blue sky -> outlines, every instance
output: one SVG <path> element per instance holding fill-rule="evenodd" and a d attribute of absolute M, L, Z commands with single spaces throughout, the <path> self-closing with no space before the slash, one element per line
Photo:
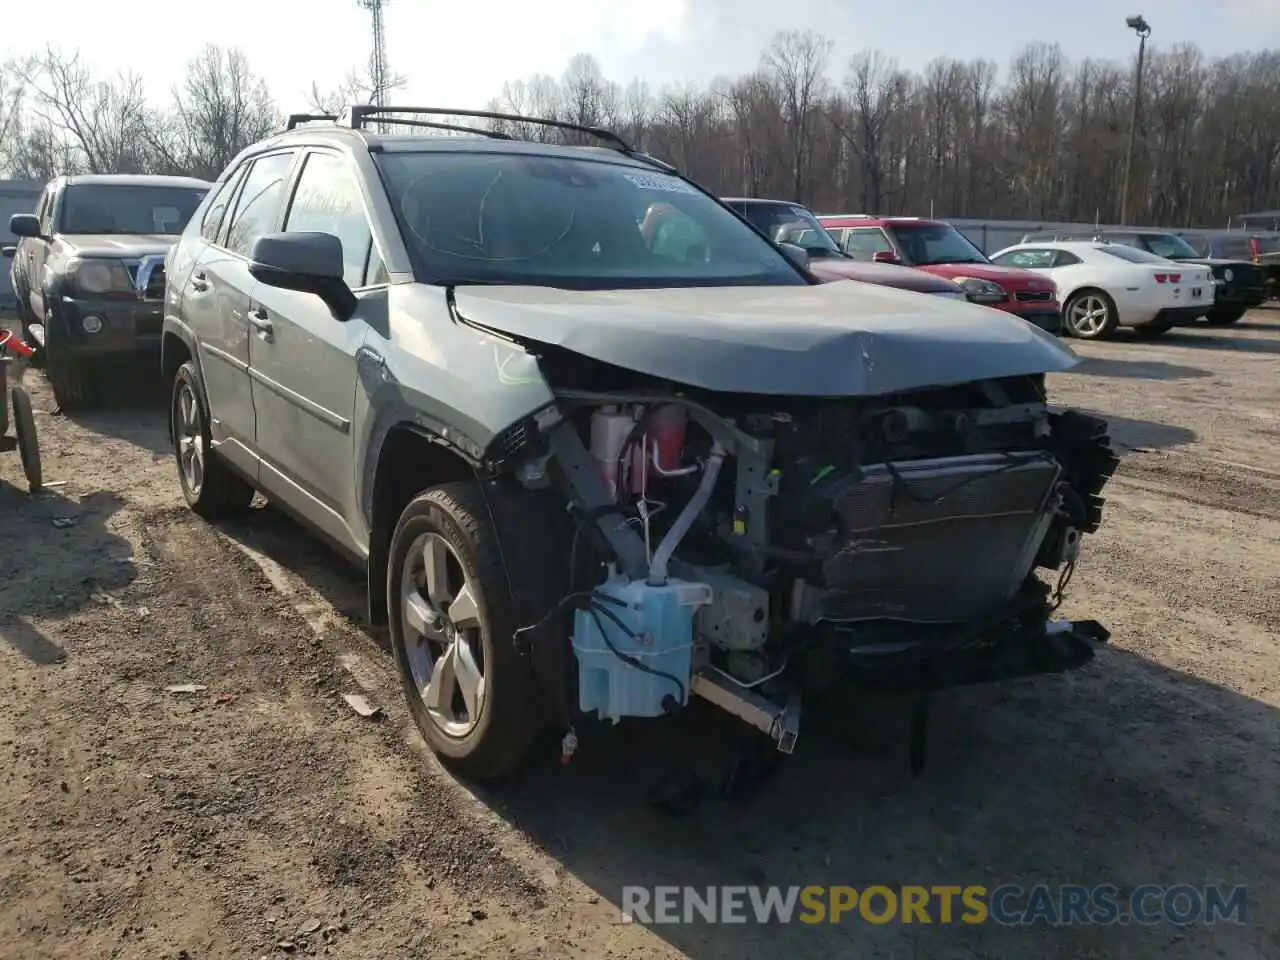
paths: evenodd
<path fill-rule="evenodd" d="M 609 77 L 622 82 L 641 75 L 654 87 L 749 71 L 774 30 L 818 29 L 834 41 L 832 74 L 838 79 L 850 54 L 874 46 L 906 66 L 919 67 L 937 56 L 985 57 L 1003 64 L 1027 41 L 1057 41 L 1071 59 L 1132 57 L 1137 39 L 1124 26 L 1125 15 L 1142 12 L 1152 24 L 1155 48 L 1193 41 L 1213 56 L 1280 45 L 1280 0 L 1149 0 L 1130 9 L 1111 0 L 1073 0 L 1058 4 L 979 0 L 961 3 L 938 0 L 591 0 L 487 0 L 447 4 L 437 0 L 391 0 L 386 12 L 391 66 L 411 80 L 404 99 L 464 107 L 481 106 L 499 91 L 504 80 L 539 72 L 559 75 L 570 57 L 581 50 L 595 54 Z M 66 50 L 79 49 L 88 62 L 105 71 L 130 68 L 142 74 L 158 100 L 180 79 L 185 63 L 205 41 L 242 47 L 286 110 L 303 108 L 312 80 L 329 87 L 368 59 L 368 19 L 355 0 L 218 0 L 214 3 L 168 0 L 161 15 L 131 16 L 129 5 L 90 0 L 60 0 L 51 7 L 33 3 L 7 3 L 0 19 L 0 57 L 25 54 L 53 43 Z"/>

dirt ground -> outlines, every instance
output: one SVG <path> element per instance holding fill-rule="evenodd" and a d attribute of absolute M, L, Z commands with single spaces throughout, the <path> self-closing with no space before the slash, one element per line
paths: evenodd
<path fill-rule="evenodd" d="M 400 958 L 1107 958 L 1280 957 L 1280 588 L 1280 310 L 1261 310 L 1228 331 L 1188 328 L 1161 339 L 1080 346 L 1080 371 L 1054 378 L 1055 398 L 1108 416 L 1124 454 L 1099 534 L 1089 540 L 1065 612 L 1104 620 L 1115 638 L 1090 666 L 1072 675 L 944 694 L 935 705 L 932 749 L 923 775 L 908 772 L 906 712 L 892 704 L 855 703 L 841 724 L 809 722 L 783 771 L 744 799 L 709 799 L 683 818 L 664 815 L 649 803 L 648 776 L 661 768 L 663 730 L 621 734 L 564 768 L 550 762 L 517 785 L 477 795 L 440 770 L 411 726 L 381 637 L 360 624 L 362 583 L 333 554 L 267 507 L 240 523 L 211 528 L 182 507 L 158 400 L 141 394 L 92 415 L 56 418 L 41 377 L 31 374 L 49 492 L 28 497 L 16 454 L 0 457 L 0 958 L 18 960 L 323 956 L 369 960 Z M 1245 925 L 1063 928 L 936 925 L 645 926 L 617 922 L 623 884 L 1036 884 L 1246 884 L 1251 908 Z M 340 696 L 361 691 L 382 713 L 363 719 Z"/>

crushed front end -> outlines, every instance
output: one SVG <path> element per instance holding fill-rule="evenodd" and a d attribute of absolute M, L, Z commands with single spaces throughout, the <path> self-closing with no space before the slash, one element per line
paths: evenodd
<path fill-rule="evenodd" d="M 1039 375 L 1011 377 L 885 396 L 832 399 L 697 392 L 634 377 L 622 389 L 609 377 L 547 376 L 588 385 L 556 389 L 557 403 L 523 426 L 517 476 L 572 508 L 570 621 L 578 708 L 608 719 L 662 715 L 700 696 L 745 719 L 790 753 L 798 737 L 801 695 L 819 685 L 837 683 L 924 693 L 951 686 L 1068 670 L 1086 663 L 1107 633 L 1097 622 L 1056 620 L 1054 614 L 1077 560 L 1082 536 L 1098 529 L 1103 488 L 1117 465 L 1104 421 L 1077 412 L 1049 410 Z"/>

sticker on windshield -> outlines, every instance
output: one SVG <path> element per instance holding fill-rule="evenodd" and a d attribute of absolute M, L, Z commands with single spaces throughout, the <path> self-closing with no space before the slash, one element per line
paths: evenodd
<path fill-rule="evenodd" d="M 697 191 L 692 187 L 682 181 L 674 178 L 662 177 L 639 174 L 623 174 L 625 178 L 640 189 L 672 193 L 678 193 L 695 195 Z"/>

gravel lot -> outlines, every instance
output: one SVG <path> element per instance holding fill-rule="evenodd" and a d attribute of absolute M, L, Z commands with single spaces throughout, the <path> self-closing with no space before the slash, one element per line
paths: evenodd
<path fill-rule="evenodd" d="M 1280 311 L 1260 310 L 1226 332 L 1191 327 L 1156 341 L 1083 345 L 1080 372 L 1055 378 L 1056 399 L 1109 416 L 1124 455 L 1100 533 L 1088 542 L 1065 612 L 1104 620 L 1115 641 L 1077 674 L 950 693 L 938 699 L 929 763 L 920 778 L 908 773 L 903 705 L 857 703 L 839 723 L 809 723 L 783 772 L 743 800 L 709 800 L 681 819 L 662 815 L 647 800 L 671 728 L 623 735 L 564 769 L 550 763 L 516 787 L 478 796 L 440 771 L 410 726 L 381 637 L 360 625 L 361 583 L 331 553 L 267 507 L 247 521 L 212 529 L 182 507 L 156 397 L 127 397 L 107 412 L 56 418 L 42 379 L 31 373 L 49 492 L 29 498 L 16 455 L 0 456 L 0 895 L 0 956 L 10 960 L 322 956 L 375 960 L 405 957 L 760 958 L 772 957 L 1241 958 L 1280 956 L 1280 722 Z M 622 884 L 986 883 L 1247 884 L 1251 911 L 1245 926 L 1020 928 L 904 925 L 645 927 L 616 923 Z M 364 720 L 342 701 L 362 691 L 383 715 Z M 197 693 L 166 692 L 167 685 L 202 684 Z"/>

